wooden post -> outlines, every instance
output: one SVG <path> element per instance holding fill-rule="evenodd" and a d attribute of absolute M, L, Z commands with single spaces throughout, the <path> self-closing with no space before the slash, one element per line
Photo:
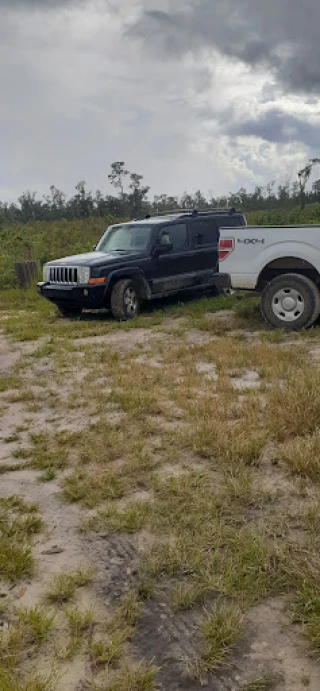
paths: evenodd
<path fill-rule="evenodd" d="M 38 269 L 38 261 L 26 261 L 22 262 L 15 263 L 15 272 L 19 287 L 25 289 L 30 288 L 36 280 Z"/>

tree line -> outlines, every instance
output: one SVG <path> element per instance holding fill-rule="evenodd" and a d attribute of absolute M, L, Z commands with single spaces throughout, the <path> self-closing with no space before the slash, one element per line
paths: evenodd
<path fill-rule="evenodd" d="M 235 207 L 246 212 L 259 210 L 280 209 L 290 209 L 299 205 L 302 209 L 309 204 L 320 203 L 320 179 L 315 181 L 310 190 L 305 190 L 314 166 L 319 163 L 320 159 L 311 159 L 305 167 L 298 172 L 298 180 L 292 184 L 288 181 L 277 187 L 273 181 L 264 186 L 256 186 L 252 193 L 242 187 L 236 192 L 228 195 L 215 197 L 211 195 L 206 198 L 199 189 L 193 194 L 185 193 L 180 197 L 165 194 L 155 195 L 151 201 L 148 196 L 150 189 L 145 183 L 142 175 L 128 171 L 124 162 L 113 162 L 108 178 L 115 191 L 115 194 L 106 194 L 98 189 L 94 194 L 88 190 L 84 181 L 79 182 L 75 188 L 75 194 L 69 198 L 65 193 L 52 185 L 49 194 L 39 199 L 36 192 L 27 191 L 22 194 L 16 202 L 11 204 L 0 202 L 0 225 L 8 225 L 16 222 L 23 223 L 34 221 L 48 221 L 112 217 L 122 219 L 127 218 L 132 219 L 159 212 L 167 212 L 177 209 L 188 209 L 193 208 L 206 209 L 212 207 Z"/>

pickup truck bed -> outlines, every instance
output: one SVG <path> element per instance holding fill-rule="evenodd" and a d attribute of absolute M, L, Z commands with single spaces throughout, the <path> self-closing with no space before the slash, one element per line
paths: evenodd
<path fill-rule="evenodd" d="M 232 288 L 255 291 L 261 294 L 261 310 L 264 317 L 272 326 L 294 330 L 306 328 L 313 324 L 320 314 L 320 225 L 311 225 L 307 226 L 246 226 L 235 228 L 220 228 L 220 269 L 230 275 Z"/>

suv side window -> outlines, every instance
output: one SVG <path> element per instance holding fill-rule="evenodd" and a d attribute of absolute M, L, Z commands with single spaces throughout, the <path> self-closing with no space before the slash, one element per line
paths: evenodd
<path fill-rule="evenodd" d="M 217 227 L 216 223 L 214 219 L 210 218 L 211 219 L 199 219 L 191 222 L 190 226 L 191 230 L 192 246 L 197 247 L 205 245 L 213 245 L 218 244 L 218 234 Z"/>
<path fill-rule="evenodd" d="M 183 223 L 179 224 L 169 225 L 162 229 L 159 240 L 161 244 L 173 244 L 173 251 L 177 251 L 189 248 L 188 247 L 188 239 L 187 228 L 186 224 Z"/>

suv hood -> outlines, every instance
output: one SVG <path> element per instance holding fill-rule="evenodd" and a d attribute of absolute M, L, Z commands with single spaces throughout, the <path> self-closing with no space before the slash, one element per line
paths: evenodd
<path fill-rule="evenodd" d="M 124 260 L 141 258 L 146 256 L 146 253 L 140 252 L 110 252 L 106 253 L 97 251 L 93 251 L 88 253 L 70 256 L 48 262 L 46 266 L 66 266 L 70 267 L 75 266 L 80 266 L 99 267 L 107 265 L 105 264 L 123 263 Z"/>

